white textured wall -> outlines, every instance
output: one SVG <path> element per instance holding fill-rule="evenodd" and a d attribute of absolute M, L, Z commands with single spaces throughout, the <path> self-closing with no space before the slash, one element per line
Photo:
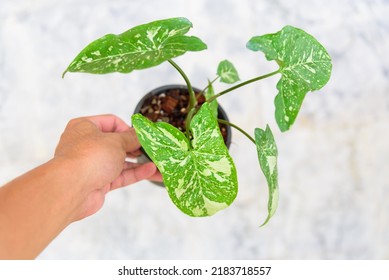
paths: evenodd
<path fill-rule="evenodd" d="M 257 228 L 266 216 L 267 190 L 264 178 L 260 175 L 254 147 L 239 133 L 234 132 L 231 153 L 238 167 L 240 190 L 234 204 L 226 210 L 210 218 L 191 218 L 180 213 L 170 201 L 165 190 L 144 182 L 110 193 L 102 211 L 88 219 L 72 224 L 41 254 L 40 259 L 279 259 L 388 259 L 389 255 L 389 58 L 389 1 L 317 0 L 304 1 L 290 0 L 267 1 L 197 0 L 74 0 L 64 1 L 42 0 L 0 0 L 0 185 L 50 158 L 67 120 L 77 116 L 106 113 L 114 113 L 128 121 L 136 103 L 144 93 L 158 86 L 171 83 L 183 83 L 168 63 L 150 70 L 134 72 L 130 75 L 115 74 L 100 76 L 71 73 L 61 80 L 62 72 L 77 53 L 89 42 L 107 33 L 119 33 L 135 25 L 162 18 L 177 16 L 187 16 L 194 24 L 191 34 L 198 36 L 208 44 L 209 50 L 201 53 L 191 53 L 175 60 L 188 72 L 195 86 L 202 87 L 208 78 L 213 78 L 218 61 L 227 58 L 235 63 L 243 79 L 273 71 L 276 67 L 275 62 L 267 62 L 262 55 L 245 50 L 245 44 L 251 36 L 274 32 L 289 24 L 305 29 L 326 46 L 333 59 L 333 75 L 328 85 L 321 92 L 308 94 L 296 123 L 288 133 L 278 133 L 273 117 L 276 76 L 257 85 L 252 85 L 220 100 L 234 122 L 249 130 L 270 123 L 276 135 L 279 149 L 280 201 L 276 215 L 265 228 Z"/>

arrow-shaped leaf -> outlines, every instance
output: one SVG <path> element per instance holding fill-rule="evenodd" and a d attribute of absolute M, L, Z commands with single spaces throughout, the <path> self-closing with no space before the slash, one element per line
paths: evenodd
<path fill-rule="evenodd" d="M 188 51 L 201 51 L 208 47 L 199 38 L 192 36 L 184 36 L 193 25 L 187 18 L 169 18 L 171 19 L 160 20 L 137 26 L 119 35 L 110 34 L 106 35 L 101 38 L 94 41 L 81 51 L 68 67 L 64 73 L 69 72 L 84 72 L 96 74 L 102 74 L 115 72 L 128 73 L 134 70 L 147 68 L 158 65 L 167 60 L 181 55 Z"/>
<path fill-rule="evenodd" d="M 255 129 L 255 139 L 257 150 L 259 163 L 262 171 L 266 178 L 268 186 L 269 191 L 268 208 L 268 215 L 265 221 L 262 225 L 266 224 L 274 214 L 278 205 L 278 199 L 279 195 L 278 188 L 278 182 L 277 159 L 278 153 L 276 144 L 272 133 L 268 125 L 265 130 L 258 128 Z"/>
<path fill-rule="evenodd" d="M 240 80 L 237 70 L 231 62 L 227 60 L 224 60 L 220 62 L 217 69 L 217 74 L 220 78 L 220 81 L 225 83 L 232 84 Z"/>
<path fill-rule="evenodd" d="M 190 143 L 182 132 L 169 124 L 161 122 L 153 123 L 140 114 L 133 115 L 132 122 L 140 142 L 146 152 L 156 165 L 162 174 L 164 183 L 172 201 L 181 211 L 191 216 L 209 216 L 229 206 L 237 195 L 237 180 L 236 169 L 225 145 L 216 120 L 213 115 L 208 103 L 204 103 L 197 114 L 193 118 L 190 127 L 193 138 Z"/>
<path fill-rule="evenodd" d="M 307 92 L 317 90 L 323 87 L 328 81 L 331 74 L 332 64 L 331 59 L 325 48 L 313 37 L 304 31 L 291 26 L 287 26 L 277 33 L 253 37 L 247 44 L 247 48 L 254 51 L 263 51 L 268 60 L 276 60 L 280 67 L 279 72 L 283 75 L 277 85 L 279 92 L 275 99 L 276 110 L 275 114 L 278 125 L 282 132 L 288 130 L 295 120 L 299 111 L 304 98 Z"/>

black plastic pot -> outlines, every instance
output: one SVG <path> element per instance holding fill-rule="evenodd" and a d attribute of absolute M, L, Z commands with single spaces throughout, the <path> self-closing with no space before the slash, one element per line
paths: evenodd
<path fill-rule="evenodd" d="M 135 108 L 134 113 L 134 114 L 139 113 L 140 113 L 146 101 L 150 99 L 151 96 L 158 96 L 161 94 L 173 89 L 177 89 L 181 90 L 183 89 L 187 91 L 187 86 L 185 85 L 178 85 L 172 84 L 174 85 L 167 85 L 159 87 L 153 90 L 148 93 L 140 100 Z M 226 130 L 226 135 L 224 139 L 227 148 L 229 148 L 231 143 L 231 130 L 230 126 L 224 126 Z M 218 108 L 218 118 L 221 119 L 228 121 L 228 117 L 223 108 L 219 105 Z M 141 149 L 144 155 L 138 158 L 138 162 L 142 163 L 150 161 L 150 160 L 147 155 L 144 151 L 145 150 Z M 196 89 L 198 88 L 193 88 L 196 94 L 202 90 Z M 157 185 L 164 186 L 162 183 L 155 182 Z"/>

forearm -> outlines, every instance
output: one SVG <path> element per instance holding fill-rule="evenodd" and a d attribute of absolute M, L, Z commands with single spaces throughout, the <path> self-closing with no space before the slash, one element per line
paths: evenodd
<path fill-rule="evenodd" d="M 77 168 L 70 166 L 70 163 L 59 160 L 52 160 L 17 178 L 0 189 L 0 259 L 29 259 L 34 258 L 68 225 L 74 220 L 75 212 L 80 197 L 81 183 L 82 178 L 77 176 Z"/>

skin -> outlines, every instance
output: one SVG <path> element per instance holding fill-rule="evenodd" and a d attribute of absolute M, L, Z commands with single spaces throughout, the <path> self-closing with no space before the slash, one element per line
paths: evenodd
<path fill-rule="evenodd" d="M 17 178 L 0 188 L 0 259 L 33 259 L 63 230 L 70 224 L 96 213 L 103 205 L 105 196 L 109 191 L 132 184 L 144 179 L 162 181 L 161 175 L 153 163 L 139 164 L 127 162 L 125 158 L 140 155 L 140 146 L 134 130 L 126 125 L 124 121 L 112 115 L 102 115 L 75 119 L 69 122 L 61 137 L 52 159 L 38 167 Z"/>

